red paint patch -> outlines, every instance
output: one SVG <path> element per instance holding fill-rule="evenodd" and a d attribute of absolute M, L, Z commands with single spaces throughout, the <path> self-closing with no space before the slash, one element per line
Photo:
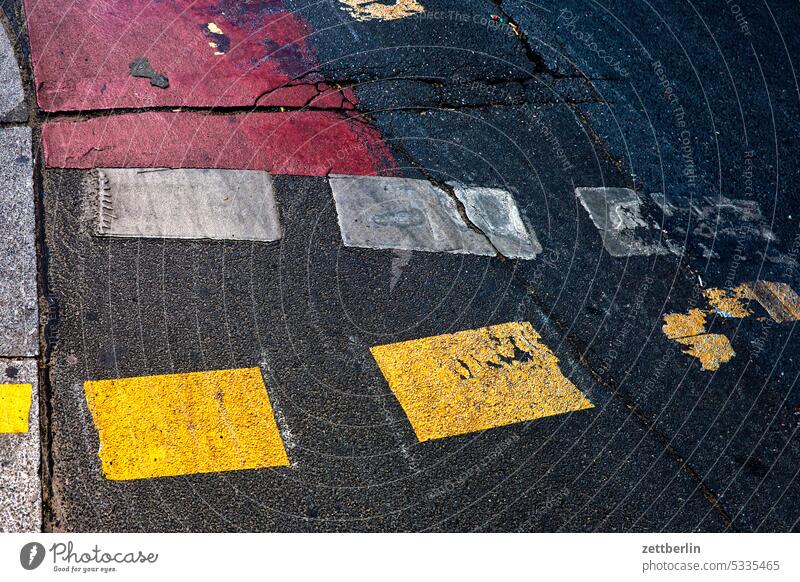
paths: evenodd
<path fill-rule="evenodd" d="M 391 175 L 396 164 L 379 132 L 350 113 L 299 111 L 283 113 L 260 112 L 232 115 L 207 114 L 192 112 L 150 112 L 99 117 L 83 121 L 46 123 L 41 130 L 46 166 L 65 168 L 125 167 L 213 168 L 266 170 L 274 174 L 324 176 L 333 173 L 357 175 Z"/>
<path fill-rule="evenodd" d="M 165 106 L 198 106 L 202 107 L 272 105 L 326 107 L 351 109 L 355 100 L 352 90 L 336 88 L 322 82 L 315 53 L 304 41 L 313 29 L 304 19 L 287 11 L 278 0 L 123 0 L 25 0 L 38 104 L 45 111 L 81 110 Z M 168 77 L 169 88 L 153 87 L 148 79 L 131 77 L 129 64 L 139 58 L 147 58 L 154 71 Z"/>

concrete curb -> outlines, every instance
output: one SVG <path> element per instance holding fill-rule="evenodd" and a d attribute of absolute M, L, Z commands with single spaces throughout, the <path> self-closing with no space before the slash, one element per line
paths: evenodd
<path fill-rule="evenodd" d="M 42 511 L 40 465 L 40 437 L 38 387 L 38 316 L 36 279 L 35 214 L 33 191 L 31 130 L 27 127 L 0 128 L 0 176 L 5 186 L 0 197 L 0 313 L 0 532 L 27 532 L 40 531 L 42 526 Z"/>

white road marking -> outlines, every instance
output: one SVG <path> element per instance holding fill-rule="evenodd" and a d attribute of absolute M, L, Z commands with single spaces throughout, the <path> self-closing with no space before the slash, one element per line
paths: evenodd
<path fill-rule="evenodd" d="M 271 177 L 267 172 L 244 170 L 194 169 L 130 169 L 98 169 L 97 233 L 104 236 L 267 241 L 274 241 L 283 237 Z"/>
<path fill-rule="evenodd" d="M 462 202 L 469 220 L 479 228 L 490 240 L 493 246 L 504 256 L 510 258 L 533 259 L 542 252 L 542 248 L 533 230 L 527 227 L 511 194 L 503 189 L 468 186 L 462 184 L 452 183 L 456 197 Z"/>
<path fill-rule="evenodd" d="M 335 175 L 330 177 L 330 183 L 336 205 L 343 241 L 346 246 L 380 249 L 393 249 L 413 251 L 464 253 L 485 256 L 495 256 L 495 252 L 486 238 L 473 230 L 462 220 L 455 202 L 449 195 L 426 180 L 388 177 Z"/>
<path fill-rule="evenodd" d="M 641 200 L 634 190 L 626 188 L 602 187 L 579 187 L 575 191 L 583 207 L 587 210 L 594 225 L 600 232 L 605 250 L 613 257 L 643 256 L 669 253 L 668 249 L 658 241 L 658 236 L 647 232 L 655 228 L 641 216 Z"/>

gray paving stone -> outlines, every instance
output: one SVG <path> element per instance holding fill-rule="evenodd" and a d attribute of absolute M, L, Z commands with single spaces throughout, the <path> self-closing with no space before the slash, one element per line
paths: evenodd
<path fill-rule="evenodd" d="M 0 532 L 36 532 L 41 530 L 41 519 L 42 513 L 40 475 L 40 442 L 37 364 L 36 359 L 10 359 L 0 358 L 0 384 L 30 384 L 32 394 L 27 433 L 14 433 L 0 434 Z"/>
<path fill-rule="evenodd" d="M 640 199 L 636 192 L 627 188 L 603 187 L 579 187 L 574 190 L 582 205 L 588 212 L 593 223 L 600 232 L 604 247 L 611 256 L 622 257 L 641 255 L 666 254 L 670 251 L 648 232 L 653 228 L 642 216 Z"/>
<path fill-rule="evenodd" d="M 455 201 L 445 192 L 425 180 L 385 177 L 332 175 L 330 179 L 343 241 L 346 246 L 380 249 L 396 249 L 413 251 L 447 252 L 492 256 L 496 254 L 487 239 L 468 227 L 459 214 Z"/>
<path fill-rule="evenodd" d="M 107 236 L 163 238 L 274 241 L 283 237 L 271 176 L 261 171 L 204 169 L 99 169 L 98 175 L 97 234 Z"/>
<path fill-rule="evenodd" d="M 0 129 L 0 179 L 4 185 L 0 197 L 0 357 L 32 356 L 38 354 L 38 318 L 36 276 L 35 221 L 32 175 L 31 132 L 27 127 Z"/>
<path fill-rule="evenodd" d="M 510 258 L 533 259 L 542 252 L 542 248 L 533 230 L 525 226 L 513 197 L 508 191 L 494 188 L 476 187 L 452 183 L 457 198 L 463 203 L 468 219 L 488 237 L 494 247 L 503 255 Z"/>
<path fill-rule="evenodd" d="M 12 45 L 4 29 L 0 25 L 0 88 L 0 121 L 12 121 L 23 122 L 27 120 L 27 111 L 24 101 L 24 93 L 19 68 Z"/>

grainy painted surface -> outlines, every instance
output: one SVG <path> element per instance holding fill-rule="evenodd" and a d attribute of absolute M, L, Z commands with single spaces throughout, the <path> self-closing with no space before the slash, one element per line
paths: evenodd
<path fill-rule="evenodd" d="M 506 323 L 485 328 L 373 347 L 371 351 L 388 383 L 407 415 L 419 440 L 424 441 L 452 436 L 589 408 L 593 405 L 578 388 L 564 376 L 558 365 L 559 360 L 551 350 L 541 342 L 541 337 L 529 323 Z"/>
<path fill-rule="evenodd" d="M 100 457 L 105 478 L 112 480 L 126 480 L 289 465 L 288 460 L 259 368 L 241 369 L 91 381 L 85 383 L 86 398 L 100 437 Z"/>

